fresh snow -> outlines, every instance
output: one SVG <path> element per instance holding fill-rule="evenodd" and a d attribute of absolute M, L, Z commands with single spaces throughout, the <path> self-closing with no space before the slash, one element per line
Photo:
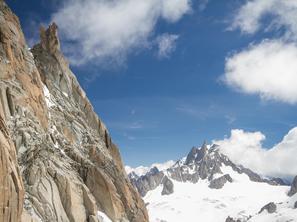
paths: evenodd
<path fill-rule="evenodd" d="M 45 96 L 45 100 L 48 108 L 49 108 L 55 105 L 51 98 L 51 95 L 46 85 L 43 84 L 43 91 Z"/>
<path fill-rule="evenodd" d="M 104 213 L 100 211 L 97 211 L 97 216 L 99 221 L 102 222 L 112 222 L 112 220 Z"/>
<path fill-rule="evenodd" d="M 277 209 L 275 213 L 270 214 L 266 211 L 264 211 L 260 214 L 255 215 L 255 216 L 250 219 L 249 222 L 290 222 L 296 222 L 297 220 L 297 209 L 294 209 L 294 205 L 297 200 L 297 194 L 294 195 L 294 196 L 290 198 L 288 197 L 286 201 L 285 202 L 277 203 Z"/>
<path fill-rule="evenodd" d="M 134 172 L 137 176 L 141 176 L 146 174 L 151 169 L 154 167 L 157 167 L 160 171 L 165 170 L 169 168 L 175 164 L 175 161 L 171 160 L 168 161 L 164 163 L 155 163 L 150 166 L 151 167 L 140 166 L 136 168 L 133 168 L 129 166 L 125 166 L 126 173 L 128 174 L 132 172 Z"/>
<path fill-rule="evenodd" d="M 236 218 L 246 218 L 250 215 L 254 215 L 258 213 L 261 208 L 269 202 L 273 202 L 277 203 L 286 201 L 288 198 L 287 193 L 290 187 L 286 186 L 273 186 L 266 183 L 259 183 L 250 181 L 247 175 L 238 173 L 228 166 L 223 166 L 222 168 L 223 174 L 215 176 L 221 176 L 224 174 L 230 174 L 234 181 L 231 183 L 227 182 L 222 189 L 210 189 L 208 180 L 200 180 L 195 184 L 189 182 L 183 183 L 172 180 L 174 184 L 174 194 L 161 196 L 162 185 L 158 186 L 155 190 L 149 191 L 143 200 L 148 204 L 147 206 L 150 218 L 150 222 L 159 222 L 163 221 L 170 222 L 179 222 L 183 221 L 188 222 L 195 222 L 199 221 L 208 222 L 224 222 L 227 217 L 230 216 Z M 284 209 L 283 215 L 293 213 Z M 272 221 L 263 219 L 258 222 L 273 222 Z M 259 220 L 252 220 L 255 222 Z"/>

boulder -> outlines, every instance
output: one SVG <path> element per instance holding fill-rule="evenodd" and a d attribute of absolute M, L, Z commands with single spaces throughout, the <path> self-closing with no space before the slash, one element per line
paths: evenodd
<path fill-rule="evenodd" d="M 269 203 L 263 207 L 261 209 L 259 212 L 259 214 L 263 212 L 265 210 L 269 213 L 271 214 L 276 212 L 277 208 L 276 204 L 272 202 Z"/>
<path fill-rule="evenodd" d="M 231 182 L 229 183 L 233 182 L 233 180 L 229 174 L 225 174 L 227 175 L 224 175 L 216 179 L 214 179 L 210 182 L 209 187 L 209 188 L 214 189 L 220 189 L 226 184 L 224 183 Z"/>
<path fill-rule="evenodd" d="M 229 216 L 228 216 L 225 221 L 226 222 L 241 222 L 238 218 L 237 220 Z"/>

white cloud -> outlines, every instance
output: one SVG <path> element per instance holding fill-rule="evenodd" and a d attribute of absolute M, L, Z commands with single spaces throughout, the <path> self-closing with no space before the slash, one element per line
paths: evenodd
<path fill-rule="evenodd" d="M 297 90 L 294 83 L 297 82 L 297 67 L 296 63 L 297 55 L 297 1 L 291 0 L 250 0 L 239 9 L 233 21 L 231 28 L 234 29 L 238 28 L 244 33 L 252 34 L 261 29 L 272 31 L 281 31 L 282 35 L 277 38 L 268 40 L 264 40 L 258 44 L 254 44 L 226 59 L 225 68 L 225 73 L 223 78 L 227 84 L 243 92 L 251 94 L 259 94 L 262 99 L 271 99 L 285 102 L 293 104 L 297 102 Z"/>
<path fill-rule="evenodd" d="M 292 43 L 290 44 L 277 40 L 266 40 L 256 45 L 252 45 L 246 49 L 226 59 L 224 80 L 227 84 L 243 92 L 251 94 L 259 94 L 264 99 L 272 99 L 294 104 L 292 103 L 297 103 L 297 89 L 296 85 L 297 81 L 297 49 L 296 45 Z"/>
<path fill-rule="evenodd" d="M 190 5 L 190 1 L 188 0 L 161 0 L 153 2 L 153 4 L 162 4 L 161 8 L 162 6 L 161 16 L 170 22 L 175 22 L 179 20 L 185 13 L 189 12 L 191 8 Z"/>
<path fill-rule="evenodd" d="M 147 0 L 143 1 L 135 0 L 86 0 L 66 0 L 62 7 L 58 11 L 52 15 L 52 20 L 57 22 L 64 41 L 67 45 L 66 52 L 75 66 L 94 60 L 111 59 L 118 61 L 124 60 L 128 53 L 138 48 L 147 47 L 148 41 L 152 34 L 155 26 L 158 20 L 163 19 L 168 22 L 176 22 L 185 14 L 191 10 L 190 0 Z"/>
<path fill-rule="evenodd" d="M 165 170 L 169 168 L 174 165 L 176 161 L 170 160 L 169 161 L 162 163 L 154 163 L 149 167 L 143 166 L 139 166 L 135 168 L 133 168 L 129 166 L 125 166 L 125 170 L 127 174 L 131 173 L 132 172 L 136 173 L 139 176 L 145 175 L 151 169 L 154 167 L 157 167 L 159 171 Z"/>
<path fill-rule="evenodd" d="M 165 33 L 157 37 L 156 40 L 158 47 L 158 57 L 161 58 L 167 58 L 173 53 L 176 48 L 176 42 L 179 36 L 177 35 Z"/>
<path fill-rule="evenodd" d="M 285 135 L 281 142 L 277 144 L 270 149 L 265 149 L 262 145 L 263 140 L 265 140 L 265 136 L 260 132 L 246 132 L 242 130 L 236 129 L 231 131 L 231 136 L 222 140 L 213 141 L 213 143 L 217 144 L 221 146 L 221 151 L 227 155 L 231 160 L 238 164 L 240 164 L 266 176 L 285 177 L 293 177 L 297 175 L 296 152 L 297 154 L 297 126 L 289 131 L 287 135 Z"/>
<path fill-rule="evenodd" d="M 252 33 L 257 32 L 261 25 L 260 22 L 261 17 L 266 14 L 272 10 L 272 6 L 275 2 L 275 0 L 255 0 L 253 1 L 249 1 L 239 9 L 233 21 L 231 28 L 235 29 L 236 28 L 240 28 L 243 32 L 248 33 Z"/>
<path fill-rule="evenodd" d="M 296 39 L 297 29 L 297 1 L 293 0 L 250 0 L 244 5 L 239 9 L 233 21 L 232 28 L 237 28 L 241 29 L 244 33 L 253 33 L 259 30 L 263 25 L 261 24 L 265 16 L 270 16 L 268 21 L 268 25 L 272 28 L 276 28 L 285 27 L 285 31 L 287 36 L 288 37 Z"/>

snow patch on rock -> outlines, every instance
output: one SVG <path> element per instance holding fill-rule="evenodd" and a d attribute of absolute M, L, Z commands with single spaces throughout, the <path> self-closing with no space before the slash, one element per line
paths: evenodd
<path fill-rule="evenodd" d="M 98 220 L 101 222 L 112 222 L 112 220 L 104 213 L 100 211 L 98 211 L 97 214 Z"/>
<path fill-rule="evenodd" d="M 43 92 L 45 96 L 45 100 L 48 108 L 49 108 L 55 105 L 56 104 L 52 101 L 50 92 L 49 91 L 46 85 L 43 85 Z"/>

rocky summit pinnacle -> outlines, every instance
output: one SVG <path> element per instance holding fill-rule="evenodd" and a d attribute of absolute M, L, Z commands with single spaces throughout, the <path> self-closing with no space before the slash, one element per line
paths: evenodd
<path fill-rule="evenodd" d="M 90 102 L 69 67 L 68 63 L 60 49 L 60 42 L 58 36 L 58 28 L 56 24 L 51 24 L 48 29 L 40 28 L 40 43 L 34 46 L 30 52 L 28 48 L 18 19 L 4 2 L 0 0 L 0 150 L 0 208 L 0 222 L 30 222 L 34 221 L 53 222 L 80 222 L 85 221 L 102 222 L 98 214 L 104 214 L 115 222 L 148 222 L 147 212 L 143 201 L 130 182 L 125 172 L 118 148 L 113 142 L 107 128 L 94 111 Z"/>
<path fill-rule="evenodd" d="M 41 42 L 40 42 L 43 49 L 46 50 L 52 54 L 54 54 L 59 51 L 60 51 L 60 42 L 58 36 L 58 26 L 54 23 L 53 23 L 48 27 L 50 28 L 46 29 L 42 26 L 40 28 L 40 38 Z"/>
<path fill-rule="evenodd" d="M 204 157 L 207 153 L 208 149 L 206 141 L 205 141 L 201 147 L 202 148 L 193 147 L 187 156 L 185 164 L 190 165 L 188 164 L 193 164 L 194 162 L 198 162 L 204 158 Z"/>

